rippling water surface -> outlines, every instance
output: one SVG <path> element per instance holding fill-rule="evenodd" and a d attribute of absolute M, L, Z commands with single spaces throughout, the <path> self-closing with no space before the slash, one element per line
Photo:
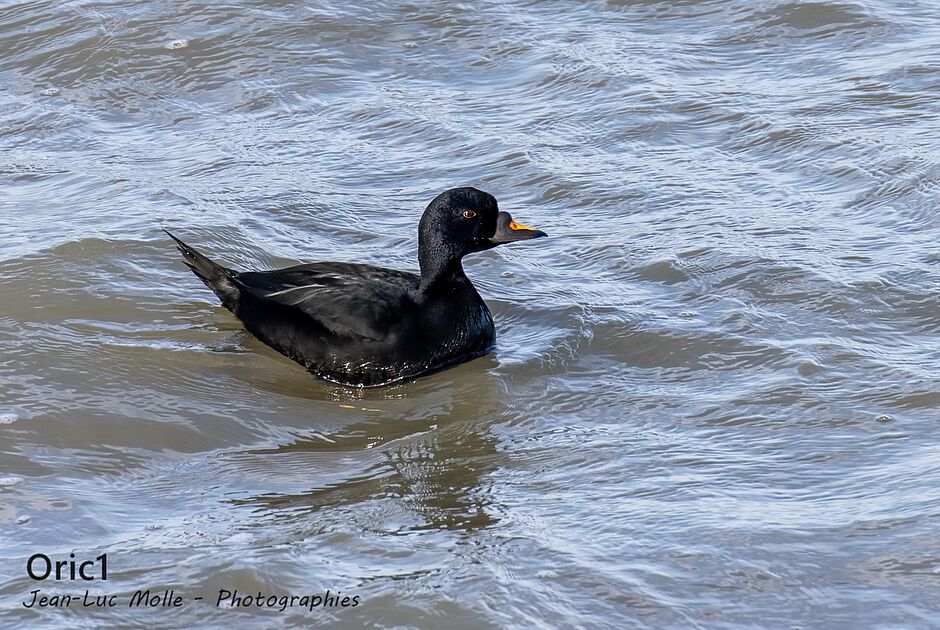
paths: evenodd
<path fill-rule="evenodd" d="M 940 616 L 940 214 L 940 5 L 928 0 L 653 0 L 438 3 L 359 2 L 58 0 L 0 4 L 0 618 L 6 624 L 272 627 L 304 624 L 430 628 L 529 627 L 930 626 Z M 458 184 L 492 191 L 504 208 L 553 237 L 474 256 L 465 265 L 498 321 L 498 350 L 490 356 L 399 387 L 358 392 L 324 384 L 253 339 L 180 262 L 160 228 L 167 226 L 232 266 L 263 269 L 307 260 L 347 260 L 414 269 L 416 220 L 431 197 Z M 166 588 L 207 599 L 176 610 L 27 610 L 20 603 L 36 585 L 24 572 L 26 556 L 39 551 L 60 558 L 74 551 L 80 559 L 109 553 L 109 581 L 92 583 L 92 592 Z M 287 612 L 217 609 L 209 602 L 221 588 L 278 593 L 341 591 L 362 598 L 356 608 Z M 82 591 L 87 585 L 42 584 L 50 592 Z"/>

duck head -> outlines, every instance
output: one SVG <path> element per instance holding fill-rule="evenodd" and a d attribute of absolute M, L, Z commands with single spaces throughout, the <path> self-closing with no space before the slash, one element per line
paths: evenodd
<path fill-rule="evenodd" d="M 502 244 L 548 236 L 542 231 L 517 223 L 508 212 L 500 211 L 496 200 L 492 195 L 472 187 L 448 189 L 436 197 L 427 207 L 420 221 L 418 250 L 422 276 L 440 272 L 456 263 L 458 267 L 461 258 L 467 254 L 486 250 Z"/>

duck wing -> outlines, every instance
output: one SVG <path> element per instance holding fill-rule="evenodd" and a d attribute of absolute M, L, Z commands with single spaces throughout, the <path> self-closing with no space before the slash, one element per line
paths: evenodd
<path fill-rule="evenodd" d="M 299 318 L 337 337 L 381 341 L 387 338 L 392 328 L 398 324 L 420 282 L 419 276 L 410 273 L 358 264 L 324 262 L 299 265 L 275 271 L 238 273 L 232 280 L 240 289 L 242 304 L 249 307 L 244 314 L 248 318 L 255 312 L 262 316 L 266 314 L 265 307 L 277 306 L 267 312 L 287 310 L 293 320 Z M 240 307 L 237 314 L 247 323 Z"/>

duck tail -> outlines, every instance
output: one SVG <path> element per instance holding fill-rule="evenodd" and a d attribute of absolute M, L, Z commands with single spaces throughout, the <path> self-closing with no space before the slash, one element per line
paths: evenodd
<path fill-rule="evenodd" d="M 188 245 L 168 231 L 164 229 L 165 233 L 174 241 L 183 257 L 183 261 L 203 283 L 217 295 L 225 307 L 234 312 L 239 296 L 239 289 L 233 281 L 238 273 L 213 261 Z"/>

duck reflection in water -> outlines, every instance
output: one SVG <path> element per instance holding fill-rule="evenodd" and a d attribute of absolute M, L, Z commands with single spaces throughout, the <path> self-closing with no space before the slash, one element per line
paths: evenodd
<path fill-rule="evenodd" d="M 368 502 L 395 502 L 390 508 L 382 508 L 381 513 L 392 518 L 393 524 L 366 524 L 382 531 L 458 530 L 471 531 L 497 523 L 485 477 L 507 462 L 490 427 L 501 420 L 506 394 L 504 387 L 490 374 L 473 369 L 480 364 L 472 364 L 453 372 L 456 378 L 413 387 L 427 392 L 400 398 L 393 390 L 364 401 L 360 395 L 338 405 L 353 412 L 361 408 L 368 417 L 327 433 L 311 432 L 288 443 L 240 454 L 270 462 L 283 458 L 289 461 L 291 479 L 304 479 L 309 469 L 311 482 L 322 483 L 298 492 L 265 494 L 232 500 L 233 504 L 253 507 L 280 521 L 307 521 L 313 513 Z M 336 482 L 321 482 L 338 477 L 333 465 L 347 471 L 358 466 L 358 472 L 342 472 Z M 387 413 L 373 413 L 384 406 L 400 420 L 390 419 Z M 410 410 L 402 414 L 402 403 Z M 468 383 L 468 376 L 478 377 Z"/>

